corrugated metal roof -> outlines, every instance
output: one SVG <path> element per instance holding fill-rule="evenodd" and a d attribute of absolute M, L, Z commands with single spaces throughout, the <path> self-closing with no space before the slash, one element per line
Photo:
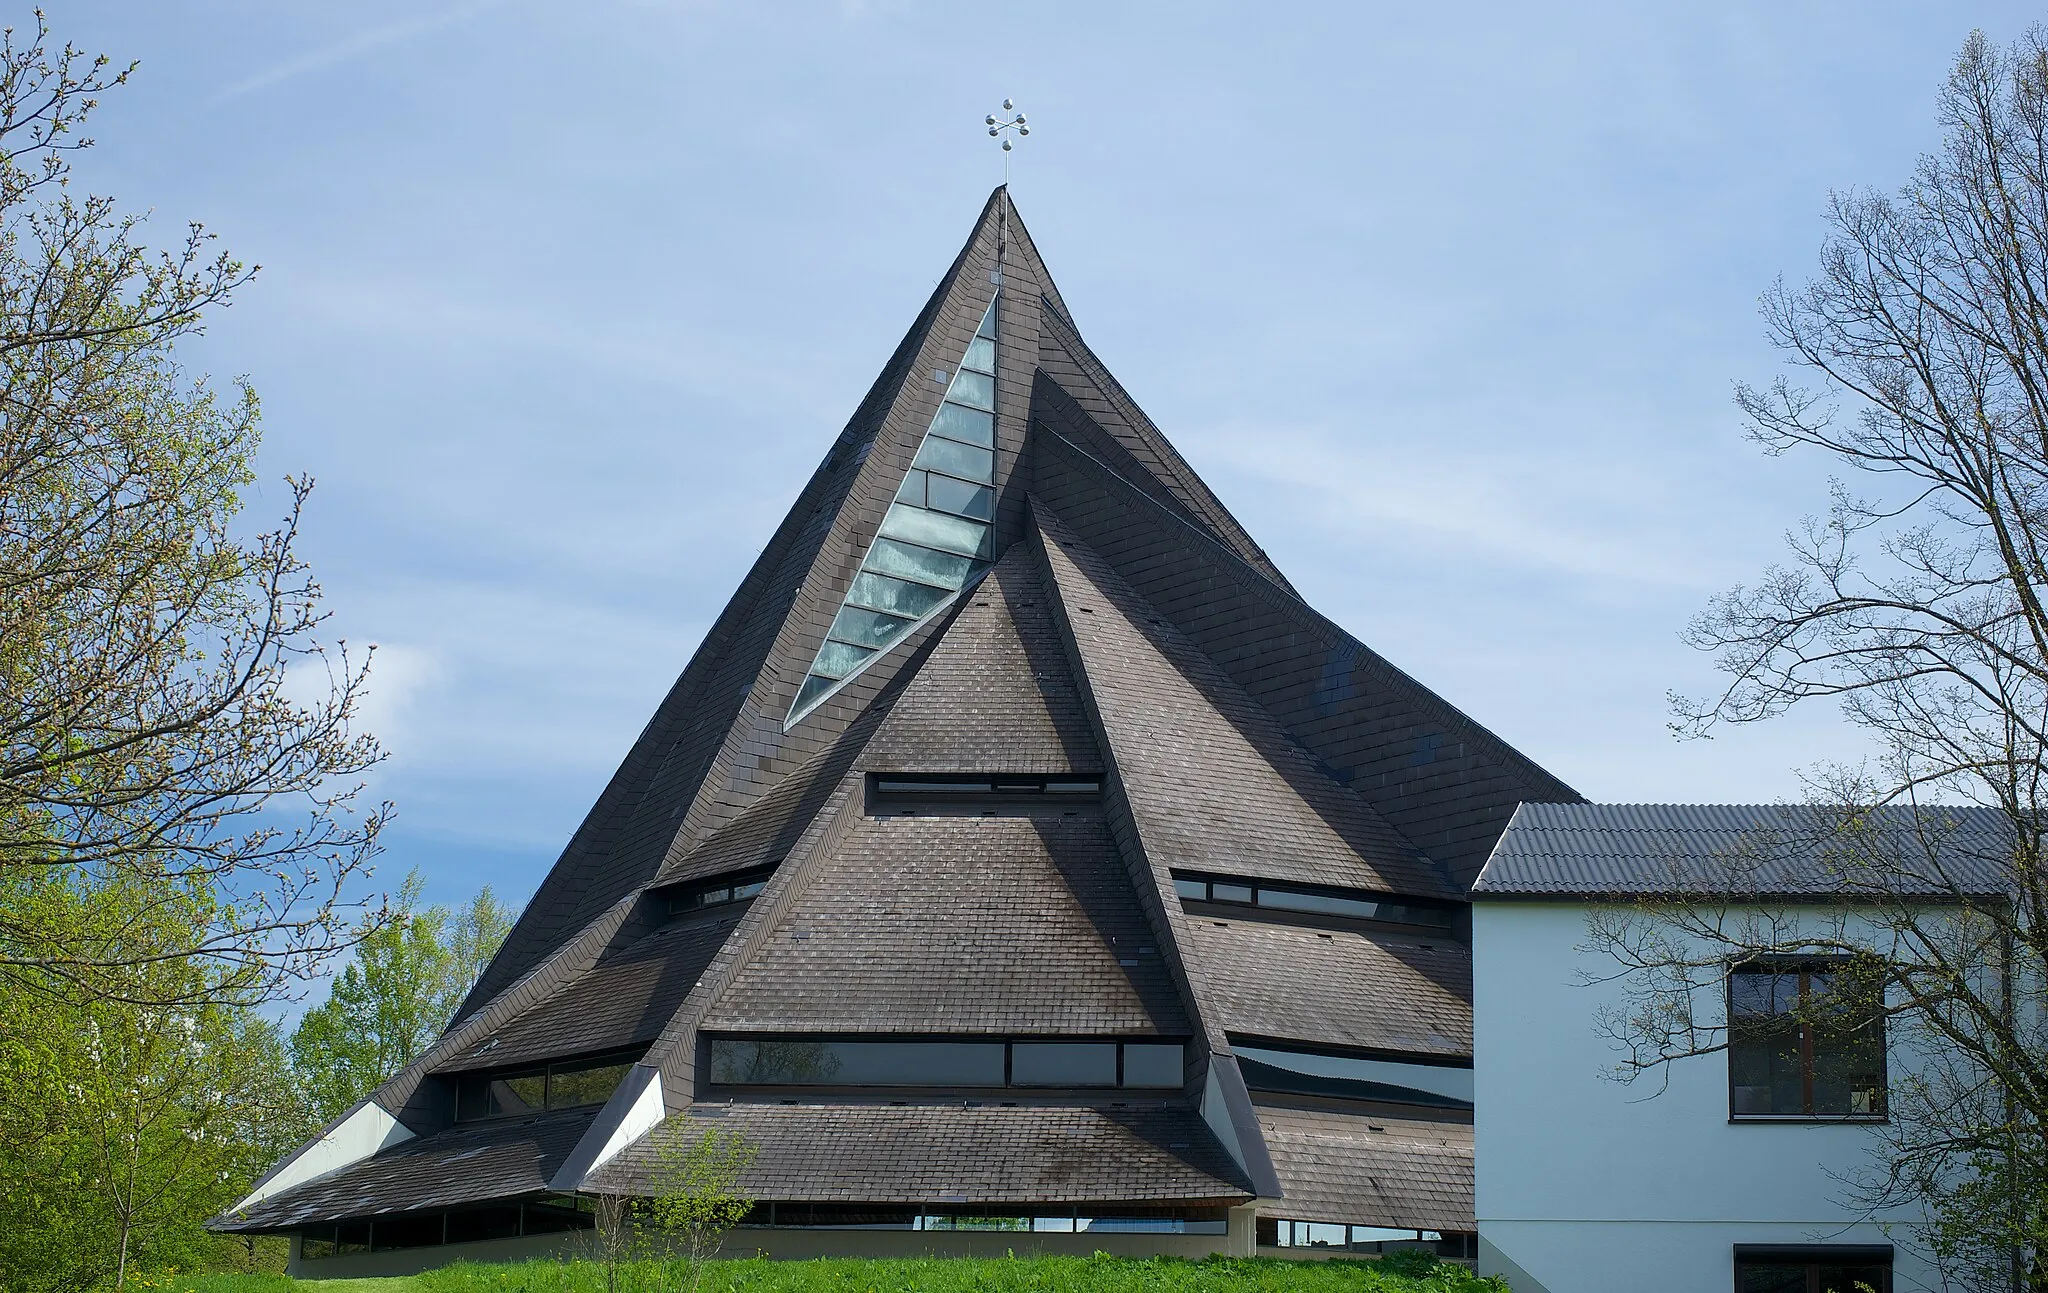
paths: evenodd
<path fill-rule="evenodd" d="M 1874 898 L 2004 894 L 2011 891 L 2010 822 L 1996 810 L 1964 806 L 1890 806 L 1853 812 L 1845 808 L 1793 805 L 1526 804 L 1519 807 L 1474 886 L 1473 897 L 1622 897 L 1685 893 L 1764 898 L 1827 897 Z"/>

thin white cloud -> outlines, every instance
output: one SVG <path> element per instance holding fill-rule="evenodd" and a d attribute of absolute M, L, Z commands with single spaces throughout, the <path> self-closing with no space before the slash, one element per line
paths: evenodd
<path fill-rule="evenodd" d="M 211 98 L 215 104 L 271 87 L 356 58 L 373 51 L 467 19 L 500 4 L 504 0 L 473 0 L 442 12 L 396 22 L 369 30 L 284 61 L 252 76 L 221 89 Z"/>
<path fill-rule="evenodd" d="M 1289 495 L 1291 524 L 1318 530 L 1336 539 L 1369 540 L 1379 547 L 1410 545 L 1420 535 L 1508 568 L 1537 568 L 1584 579 L 1637 581 L 1659 585 L 1708 586 L 1713 580 L 1695 567 L 1667 527 L 1672 521 L 1663 483 L 1641 471 L 1496 453 L 1479 460 L 1409 441 L 1397 453 L 1344 447 L 1315 432 L 1265 429 L 1255 436 L 1239 431 L 1186 437 L 1231 471 L 1282 489 Z"/>

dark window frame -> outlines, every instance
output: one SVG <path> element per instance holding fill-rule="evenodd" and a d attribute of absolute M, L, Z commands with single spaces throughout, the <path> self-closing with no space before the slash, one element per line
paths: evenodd
<path fill-rule="evenodd" d="M 446 1075 L 455 1088 L 455 1122 L 459 1124 L 483 1123 L 505 1118 L 532 1117 L 575 1109 L 599 1109 L 604 1102 L 556 1106 L 552 1102 L 555 1073 L 559 1070 L 563 1075 L 621 1066 L 628 1071 L 645 1056 L 645 1047 L 517 1065 L 496 1069 L 478 1069 Z M 543 1077 L 542 1107 L 464 1115 L 464 1089 L 472 1084 L 483 1084 L 487 1096 L 490 1083 L 533 1076 Z M 620 1083 L 614 1085 L 605 1100 L 623 1084 L 626 1075 L 622 1074 Z"/>
<path fill-rule="evenodd" d="M 1744 1293 L 1744 1269 L 1762 1266 L 1805 1267 L 1806 1293 L 1821 1293 L 1820 1272 L 1824 1267 L 1867 1266 L 1880 1268 L 1881 1276 L 1875 1293 L 1892 1293 L 1894 1254 L 1893 1245 L 1818 1245 L 1736 1244 L 1733 1251 L 1732 1268 L 1734 1293 Z"/>
<path fill-rule="evenodd" d="M 1052 1092 L 1067 1091 L 1163 1093 L 1184 1089 L 1191 1064 L 1188 1052 L 1191 1037 L 1173 1037 L 917 1034 L 701 1033 L 698 1069 L 701 1087 L 723 1091 L 950 1090 L 985 1092 Z M 712 1045 L 721 1042 L 772 1042 L 886 1044 L 918 1044 L 923 1043 L 1000 1045 L 1003 1049 L 1001 1085 L 821 1082 L 725 1082 L 713 1078 Z M 1014 1076 L 1014 1046 L 1019 1045 L 1114 1045 L 1114 1082 L 1083 1084 L 1019 1083 Z M 1177 1047 L 1181 1053 L 1181 1081 L 1178 1086 L 1126 1085 L 1126 1047 Z"/>
<path fill-rule="evenodd" d="M 752 900 L 760 894 L 781 864 L 777 862 L 703 878 L 669 889 L 663 896 L 663 913 L 671 919 Z"/>
<path fill-rule="evenodd" d="M 1396 895 L 1325 885 L 1175 870 L 1173 877 L 1176 896 L 1182 901 L 1248 909 L 1292 917 L 1363 922 L 1455 936 L 1457 911 L 1454 907 Z M 1374 915 L 1324 910 L 1261 900 L 1269 892 L 1276 895 L 1295 895 L 1374 905 Z M 1217 897 L 1218 886 L 1246 890 L 1247 897 Z M 1441 919 L 1416 920 L 1403 918 L 1414 913 Z M 1380 914 L 1382 909 L 1400 914 Z"/>
<path fill-rule="evenodd" d="M 865 812 L 871 817 L 974 814 L 978 815 L 1063 809 L 1100 805 L 1105 778 L 1099 774 L 981 773 L 870 773 L 865 780 Z"/>
<path fill-rule="evenodd" d="M 1797 974 L 1800 1007 L 1810 999 L 1811 976 L 1849 963 L 1844 957 L 1789 957 L 1751 959 L 1730 964 L 1724 983 L 1724 1005 L 1727 1034 L 1728 1121 L 1732 1124 L 1810 1123 L 1876 1125 L 1888 1122 L 1889 1050 L 1882 1010 L 1868 1024 L 1874 1030 L 1879 1067 L 1874 1113 L 1815 1113 L 1815 1026 L 1808 1020 L 1798 1019 L 1802 1112 L 1766 1113 L 1737 1112 L 1735 1052 L 1738 1030 L 1734 987 L 1738 974 Z"/>

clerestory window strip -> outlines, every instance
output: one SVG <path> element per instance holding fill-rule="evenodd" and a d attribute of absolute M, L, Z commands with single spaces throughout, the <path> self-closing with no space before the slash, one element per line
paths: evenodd
<path fill-rule="evenodd" d="M 795 698 L 784 726 L 791 726 L 877 657 L 946 605 L 993 560 L 994 415 L 998 301 L 992 301 L 949 382 L 948 389 Z"/>
<path fill-rule="evenodd" d="M 1201 876 L 1175 872 L 1174 881 L 1177 895 L 1185 901 L 1254 907 L 1317 916 L 1328 916 L 1417 926 L 1449 928 L 1455 919 L 1453 910 L 1369 893 L 1312 886 L 1278 884 L 1249 878 Z"/>

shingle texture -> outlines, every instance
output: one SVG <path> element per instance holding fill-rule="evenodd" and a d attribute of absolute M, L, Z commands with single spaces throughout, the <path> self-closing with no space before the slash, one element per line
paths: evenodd
<path fill-rule="evenodd" d="M 793 771 L 737 817 L 693 847 L 675 850 L 656 878 L 655 884 L 666 885 L 780 863 L 811 826 L 887 713 L 888 700 L 879 698 L 838 740 Z"/>
<path fill-rule="evenodd" d="M 1028 547 L 1015 546 L 973 591 L 860 759 L 862 768 L 880 771 L 1057 773 L 1101 771 L 1102 764 Z"/>
<path fill-rule="evenodd" d="M 1156 614 L 1112 569 L 1048 513 L 1041 512 L 1042 546 L 1120 777 L 1151 857 L 1172 867 L 1427 896 L 1450 893 L 1448 882 L 1356 796 L 1321 773 L 1312 759 L 1172 624 Z"/>
<path fill-rule="evenodd" d="M 301 1225 L 539 1194 L 593 1120 L 595 1110 L 552 1113 L 534 1118 L 470 1124 L 405 1141 L 374 1156 L 271 1197 L 218 1228 L 241 1231 L 293 1229 Z"/>
<path fill-rule="evenodd" d="M 1203 969 L 1213 1007 L 1230 1033 L 1317 1044 L 1451 1057 L 1472 1055 L 1470 953 L 1461 945 L 1446 941 L 1426 945 L 1409 937 L 1312 928 L 1247 920 L 1222 920 L 1190 915 L 1187 924 L 1195 942 L 1191 954 Z"/>
<path fill-rule="evenodd" d="M 704 1029 L 1183 1034 L 1189 1027 L 1099 813 L 1052 810 L 1030 815 L 865 817 L 851 824 L 804 892 L 793 895 L 773 933 L 703 1020 Z"/>
<path fill-rule="evenodd" d="M 1259 1103 L 1257 1117 L 1285 1191 L 1284 1199 L 1260 1209 L 1266 1214 L 1297 1220 L 1462 1232 L 1475 1230 L 1473 1140 L 1470 1124 L 1440 1123 Z"/>
<path fill-rule="evenodd" d="M 755 1186 L 765 1197 L 878 1202 L 1219 1202 L 1275 1187 L 1228 1035 L 1436 1057 L 1470 1054 L 1469 968 L 1462 950 L 1340 930 L 1191 917 L 1174 896 L 1173 868 L 1435 898 L 1462 897 L 1518 802 L 1576 799 L 1568 788 L 1304 605 L 1282 575 L 1080 339 L 1027 233 L 999 189 L 919 316 L 573 838 L 447 1034 L 375 1098 L 424 1137 L 283 1196 L 307 1220 L 536 1192 L 559 1171 L 576 1178 L 618 1127 L 585 1114 L 446 1130 L 450 1074 L 642 1046 L 672 1109 L 695 1098 L 701 1032 L 1187 1037 L 1206 1052 L 1242 1170 L 1193 1112 L 1170 1101 L 1109 1106 L 1072 1095 L 971 1108 L 955 1102 L 738 1105 L 721 1115 L 764 1146 Z M 992 569 L 794 723 L 789 707 L 939 405 L 948 377 L 998 291 Z M 1330 1110 L 1338 1091 L 1265 1092 L 1275 1160 L 1286 1160 L 1292 1216 L 1469 1229 L 1471 1157 L 1452 1132 L 1383 1131 Z M 862 792 L 872 774 L 1067 773 L 1101 780 L 1100 802 L 1010 800 L 1003 815 L 873 814 Z M 662 887 L 772 865 L 776 872 L 745 911 L 654 926 Z M 643 1144 L 608 1168 L 624 1180 L 649 1161 Z"/>
<path fill-rule="evenodd" d="M 619 1049 L 646 1043 L 658 1035 L 740 921 L 739 913 L 713 911 L 665 926 L 627 945 L 534 1009 L 514 1019 L 466 1053 L 438 1067 L 444 1073 L 502 1067 L 535 1060 Z"/>
<path fill-rule="evenodd" d="M 1058 425 L 1034 422 L 1032 490 L 1079 540 L 1100 555 L 1146 602 L 1313 754 L 1329 775 L 1349 787 L 1462 885 L 1469 885 L 1518 802 L 1580 800 L 1576 792 L 1311 608 L 1244 558 L 1091 454 Z"/>
<path fill-rule="evenodd" d="M 1995 895 L 2011 892 L 2010 825 L 1994 810 L 1970 807 L 1890 807 L 1856 813 L 1818 806 L 1526 804 L 1516 813 L 1474 887 L 1474 897 L 1617 897 L 1671 893 L 1766 897 Z"/>
<path fill-rule="evenodd" d="M 759 1148 L 742 1188 L 761 1199 L 906 1203 L 1074 1203 L 1126 1201 L 1243 1202 L 1248 1196 L 1236 1168 L 1194 1111 L 1155 1103 L 1120 1107 L 1061 1106 L 971 1107 L 954 1103 L 695 1106 L 626 1150 L 597 1173 L 594 1189 L 647 1189 L 660 1160 L 658 1146 L 689 1142 L 711 1128 L 742 1133 Z"/>

